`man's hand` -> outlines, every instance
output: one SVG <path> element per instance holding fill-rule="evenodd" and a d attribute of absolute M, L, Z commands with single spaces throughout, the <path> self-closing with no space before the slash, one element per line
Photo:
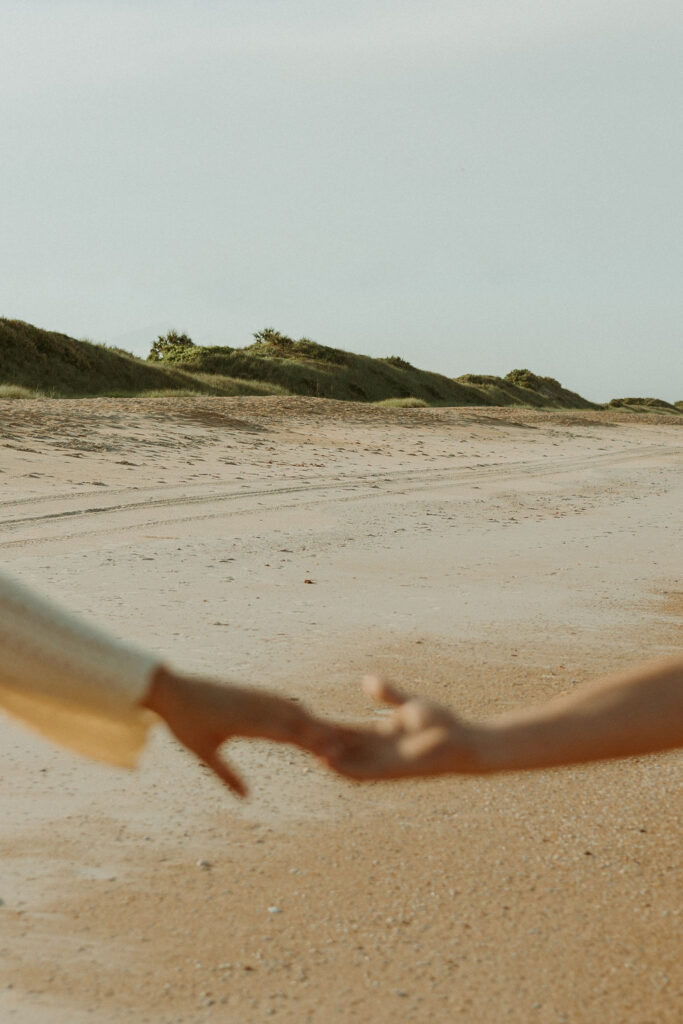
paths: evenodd
<path fill-rule="evenodd" d="M 368 729 L 344 729 L 332 734 L 323 755 L 329 766 L 344 776 L 360 781 L 436 775 L 452 772 L 472 773 L 478 771 L 477 728 L 461 722 L 446 708 L 421 699 L 407 697 L 387 682 L 375 676 L 368 676 L 362 681 L 366 695 L 395 707 L 391 716 Z"/>
<path fill-rule="evenodd" d="M 245 784 L 219 754 L 220 745 L 235 736 L 261 738 L 292 744 L 320 755 L 332 742 L 337 730 L 316 719 L 286 699 L 257 690 L 196 680 L 175 674 L 161 666 L 154 674 L 144 705 L 162 717 L 177 739 L 237 794 L 243 797 L 248 792 Z"/>

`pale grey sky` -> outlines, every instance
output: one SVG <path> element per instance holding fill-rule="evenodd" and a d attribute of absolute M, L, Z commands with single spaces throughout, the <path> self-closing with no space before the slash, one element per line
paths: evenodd
<path fill-rule="evenodd" d="M 174 326 L 200 343 L 243 345 L 264 325 L 370 355 L 395 355 L 450 375 L 528 367 L 598 400 L 636 393 L 683 400 L 683 122 L 683 17 L 679 0 L 346 0 L 192 0 L 4 0 L 0 14 L 0 313 L 77 336 L 114 342 L 145 355 L 156 334 Z"/>

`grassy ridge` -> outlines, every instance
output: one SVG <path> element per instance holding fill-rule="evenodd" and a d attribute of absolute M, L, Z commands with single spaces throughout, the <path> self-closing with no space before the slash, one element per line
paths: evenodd
<path fill-rule="evenodd" d="M 290 394 L 330 398 L 341 400 L 374 402 L 391 398 L 420 399 L 429 405 L 469 405 L 482 404 L 481 397 L 476 391 L 440 374 L 419 370 L 406 363 L 400 367 L 390 360 L 378 359 L 318 345 L 311 342 L 294 342 L 290 348 L 256 344 L 243 349 L 230 349 L 222 346 L 194 347 L 174 353 L 164 364 L 181 367 L 188 372 L 223 375 L 239 379 L 277 385 Z"/>
<path fill-rule="evenodd" d="M 654 413 L 683 413 L 683 402 L 680 401 L 673 404 L 661 399 L 640 397 L 631 397 L 629 398 L 614 399 L 609 402 L 609 407 L 623 409 L 628 411 Z"/>
<path fill-rule="evenodd" d="M 492 404 L 497 406 L 518 405 L 528 405 L 539 408 L 549 407 L 572 409 L 598 409 L 600 406 L 565 388 L 554 378 L 540 377 L 528 370 L 512 370 L 503 378 L 492 376 L 467 374 L 458 378 L 458 381 L 476 388 L 485 399 L 481 404 Z"/>
<path fill-rule="evenodd" d="M 170 394 L 248 395 L 288 394 L 416 407 L 421 405 L 464 406 L 521 406 L 533 408 L 586 409 L 604 408 L 563 387 L 558 381 L 523 370 L 514 370 L 505 377 L 468 374 L 455 379 L 417 368 L 397 356 L 378 359 L 324 346 L 305 338 L 295 341 L 273 331 L 260 332 L 255 343 L 243 348 L 192 345 L 167 351 L 161 360 L 150 362 L 118 349 L 49 332 L 20 321 L 0 318 L 0 398 L 50 394 L 55 397 L 118 396 Z M 609 406 L 637 411 L 683 414 L 683 402 L 675 406 L 658 399 L 614 399 Z"/>
<path fill-rule="evenodd" d="M 59 333 L 49 332 L 20 321 L 0 318 L 0 397 L 23 397 L 17 389 L 23 389 L 30 394 L 45 394 L 56 397 L 79 397 L 99 395 L 127 395 L 166 393 L 191 393 L 227 395 L 271 393 L 273 389 L 259 387 L 256 381 L 253 387 L 246 387 L 242 381 L 231 381 L 188 374 L 180 367 L 149 363 L 122 350 L 75 339 Z"/>

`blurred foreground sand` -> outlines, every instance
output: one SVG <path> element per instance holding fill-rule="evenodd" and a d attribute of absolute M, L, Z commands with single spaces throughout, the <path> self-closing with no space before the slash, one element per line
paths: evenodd
<path fill-rule="evenodd" d="M 577 687 L 602 671 L 681 648 L 682 426 L 663 417 L 489 409 L 391 410 L 315 400 L 244 398 L 0 402 L 0 548 L 4 568 L 188 670 L 270 686 L 329 715 L 369 720 L 377 713 L 358 692 L 361 672 L 376 668 L 470 715 L 488 715 Z M 661 1024 L 681 1020 L 681 758 L 678 754 L 533 775 L 355 787 L 332 777 L 298 752 L 256 743 L 233 744 L 232 757 L 251 783 L 252 799 L 241 805 L 159 731 L 135 775 L 76 759 L 1 721 L 0 1020 L 29 1024 L 232 1022 L 425 1021 Z"/>

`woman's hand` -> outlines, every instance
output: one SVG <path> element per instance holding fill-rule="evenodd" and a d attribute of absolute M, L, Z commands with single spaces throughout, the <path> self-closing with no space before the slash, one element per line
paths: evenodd
<path fill-rule="evenodd" d="M 340 730 L 330 736 L 330 747 L 322 753 L 329 765 L 343 775 L 360 780 L 424 776 L 450 773 L 483 774 L 506 771 L 535 770 L 662 752 L 683 746 L 683 656 L 635 666 L 612 674 L 569 693 L 561 694 L 540 706 L 511 711 L 481 725 L 462 722 L 447 709 L 419 699 L 409 699 L 376 677 L 368 677 L 364 683 L 367 694 L 396 706 L 391 718 L 367 730 Z"/>
<path fill-rule="evenodd" d="M 367 695 L 378 701 L 393 705 L 395 709 L 389 717 L 367 729 L 341 729 L 332 734 L 326 748 L 321 753 L 329 766 L 346 777 L 360 781 L 438 775 L 451 772 L 473 773 L 481 770 L 478 748 L 478 729 L 462 722 L 447 709 L 422 699 L 407 697 L 387 682 L 375 676 L 367 676 L 362 683 Z"/>
<path fill-rule="evenodd" d="M 219 754 L 219 748 L 229 739 L 235 736 L 261 738 L 292 744 L 320 755 L 333 741 L 339 730 L 316 719 L 305 710 L 286 699 L 258 690 L 197 680 L 178 675 L 161 666 L 154 674 L 144 705 L 162 717 L 175 737 L 237 794 L 243 797 L 248 792 L 245 784 Z"/>

